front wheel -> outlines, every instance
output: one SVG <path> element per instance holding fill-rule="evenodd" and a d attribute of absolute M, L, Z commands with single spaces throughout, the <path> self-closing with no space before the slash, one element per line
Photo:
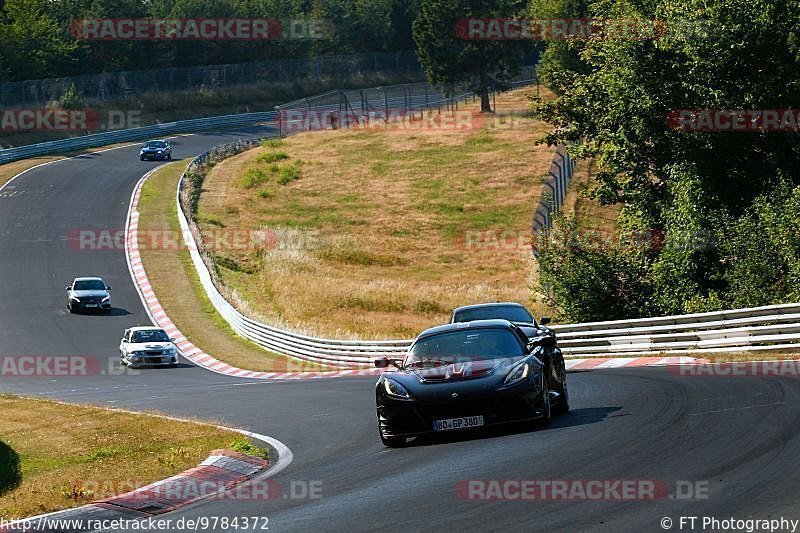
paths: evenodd
<path fill-rule="evenodd" d="M 570 410 L 569 401 L 569 394 L 566 377 L 566 371 L 564 368 L 561 380 L 561 390 L 560 401 L 556 412 L 567 414 Z"/>
<path fill-rule="evenodd" d="M 547 425 L 551 422 L 552 416 L 552 400 L 550 396 L 550 392 L 549 385 L 547 379 L 543 376 L 543 402 L 542 409 L 543 413 L 542 424 Z"/>

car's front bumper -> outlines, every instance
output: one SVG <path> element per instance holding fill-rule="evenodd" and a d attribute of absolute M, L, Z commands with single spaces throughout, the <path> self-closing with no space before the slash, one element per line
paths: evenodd
<path fill-rule="evenodd" d="M 399 400 L 385 399 L 377 405 L 377 411 L 379 428 L 384 437 L 410 437 L 443 433 L 454 433 L 462 430 L 439 432 L 434 431 L 434 420 L 483 415 L 484 425 L 475 429 L 536 420 L 544 417 L 544 395 L 525 382 L 521 387 L 517 387 L 511 390 L 502 390 L 481 395 L 471 395 L 464 398 L 445 402 L 429 402 L 414 400 Z"/>
<path fill-rule="evenodd" d="M 128 358 L 128 366 L 133 368 L 150 367 L 165 367 L 177 365 L 177 356 L 160 356 L 158 357 L 146 357 L 139 359 Z"/>
<path fill-rule="evenodd" d="M 165 153 L 160 153 L 162 154 L 146 152 L 148 153 L 140 153 L 140 158 L 144 159 L 155 160 L 165 160 L 169 154 Z"/>
<path fill-rule="evenodd" d="M 112 307 L 110 301 L 108 302 L 89 303 L 81 302 L 75 302 L 74 300 L 70 302 L 73 310 L 78 311 L 106 311 L 111 310 Z"/>

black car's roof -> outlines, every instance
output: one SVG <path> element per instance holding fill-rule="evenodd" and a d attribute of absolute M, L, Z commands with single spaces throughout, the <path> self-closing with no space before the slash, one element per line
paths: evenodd
<path fill-rule="evenodd" d="M 516 331 L 517 327 L 513 323 L 503 319 L 486 319 L 484 320 L 477 320 L 469 322 L 454 323 L 437 326 L 425 330 L 417 336 L 417 340 L 434 335 L 455 331 L 493 328 L 496 329 L 501 328 Z"/>
<path fill-rule="evenodd" d="M 453 310 L 454 313 L 460 311 L 477 308 L 509 306 L 521 307 L 527 311 L 528 310 L 523 305 L 516 302 L 488 302 L 486 303 L 474 304 L 462 306 L 458 307 Z"/>

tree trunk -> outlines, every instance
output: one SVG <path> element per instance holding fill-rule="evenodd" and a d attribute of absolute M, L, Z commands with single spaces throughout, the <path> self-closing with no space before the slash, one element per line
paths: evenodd
<path fill-rule="evenodd" d="M 494 111 L 491 108 L 491 104 L 488 83 L 488 77 L 485 72 L 486 71 L 481 70 L 480 77 L 480 87 L 479 92 L 481 100 L 481 113 L 490 113 Z"/>
<path fill-rule="evenodd" d="M 492 112 L 490 100 L 488 90 L 484 90 L 480 95 L 481 101 L 481 112 L 486 113 L 490 113 Z"/>

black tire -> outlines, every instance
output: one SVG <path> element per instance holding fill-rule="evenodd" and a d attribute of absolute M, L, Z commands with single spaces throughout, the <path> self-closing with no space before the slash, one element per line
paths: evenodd
<path fill-rule="evenodd" d="M 67 309 L 70 314 L 76 313 L 75 312 L 75 310 L 71 302 L 68 302 L 67 305 Z"/>
<path fill-rule="evenodd" d="M 140 161 L 145 161 L 145 157 L 144 156 L 140 156 Z"/>
<path fill-rule="evenodd" d="M 542 425 L 549 425 L 552 419 L 552 401 L 550 396 L 550 392 L 548 380 L 543 376 L 543 410 Z"/>
<path fill-rule="evenodd" d="M 168 154 L 166 158 L 169 161 L 173 160 L 172 159 L 171 154 Z"/>
<path fill-rule="evenodd" d="M 562 414 L 566 414 L 570 411 L 569 398 L 569 394 L 567 382 L 566 377 L 566 371 L 564 367 L 562 370 L 562 378 L 561 382 L 562 384 L 560 401 L 557 407 L 557 412 Z"/>

